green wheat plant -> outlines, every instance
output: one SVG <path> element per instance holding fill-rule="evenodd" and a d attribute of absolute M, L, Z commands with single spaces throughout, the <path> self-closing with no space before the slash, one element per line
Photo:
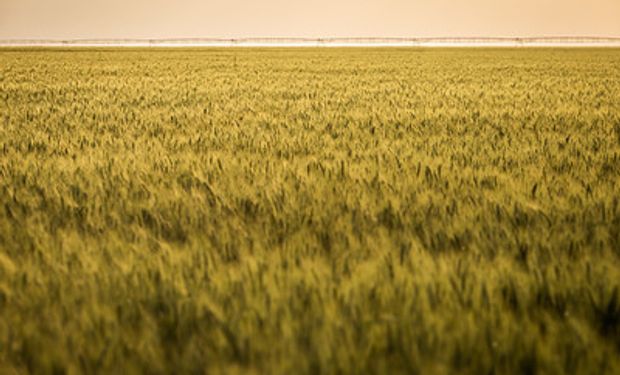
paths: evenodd
<path fill-rule="evenodd" d="M 187 49 L 5 49 L 0 49 L 0 373 L 75 374 L 81 373 L 334 374 L 500 374 L 618 374 L 620 363 L 620 49 L 417 49 L 413 48 Z"/>

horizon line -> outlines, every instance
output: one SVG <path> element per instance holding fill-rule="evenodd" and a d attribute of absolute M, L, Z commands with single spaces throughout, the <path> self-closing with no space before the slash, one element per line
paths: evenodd
<path fill-rule="evenodd" d="M 89 46 L 99 47 L 114 46 L 142 46 L 146 47 L 201 46 L 334 46 L 477 46 L 620 46 L 620 37 L 600 36 L 538 36 L 516 37 L 497 36 L 471 37 L 309 37 L 279 37 L 240 37 L 236 38 L 206 37 L 145 38 L 85 38 L 63 39 L 50 38 L 24 39 L 0 39 L 0 46 L 7 47 L 46 46 L 54 47 Z"/>

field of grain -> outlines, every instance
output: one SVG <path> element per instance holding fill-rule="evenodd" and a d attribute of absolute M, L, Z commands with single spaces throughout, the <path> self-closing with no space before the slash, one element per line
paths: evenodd
<path fill-rule="evenodd" d="M 0 373 L 60 373 L 392 374 L 497 373 L 618 374 L 620 370 L 620 49 L 611 49 L 109 49 L 4 49 L 0 49 Z"/>

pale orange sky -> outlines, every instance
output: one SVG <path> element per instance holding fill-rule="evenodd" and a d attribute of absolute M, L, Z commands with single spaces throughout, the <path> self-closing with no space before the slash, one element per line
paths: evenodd
<path fill-rule="evenodd" d="M 620 36 L 620 0 L 382 0 L 201 0 L 0 0 L 0 39 L 15 39 L 144 38 L 207 37 L 252 37 L 275 36 L 286 37 L 407 36 L 415 37 L 438 36 Z"/>

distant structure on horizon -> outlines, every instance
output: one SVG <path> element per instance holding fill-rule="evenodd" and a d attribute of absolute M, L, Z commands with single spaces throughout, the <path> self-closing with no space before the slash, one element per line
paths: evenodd
<path fill-rule="evenodd" d="M 351 46 L 397 46 L 425 47 L 458 46 L 488 46 L 509 47 L 530 46 L 534 47 L 541 46 L 573 47 L 582 46 L 620 47 L 620 37 L 425 37 L 421 38 L 389 37 L 382 38 L 370 37 L 328 38 L 298 38 L 276 37 L 254 37 L 250 38 L 186 38 L 164 39 L 99 39 L 43 40 L 39 39 L 13 40 L 0 40 L 0 46 L 18 46 L 77 47 L 112 47 L 116 46 L 141 47 L 175 47 L 193 46 L 236 47 L 271 46 L 275 47 L 286 46 L 330 47 Z"/>

